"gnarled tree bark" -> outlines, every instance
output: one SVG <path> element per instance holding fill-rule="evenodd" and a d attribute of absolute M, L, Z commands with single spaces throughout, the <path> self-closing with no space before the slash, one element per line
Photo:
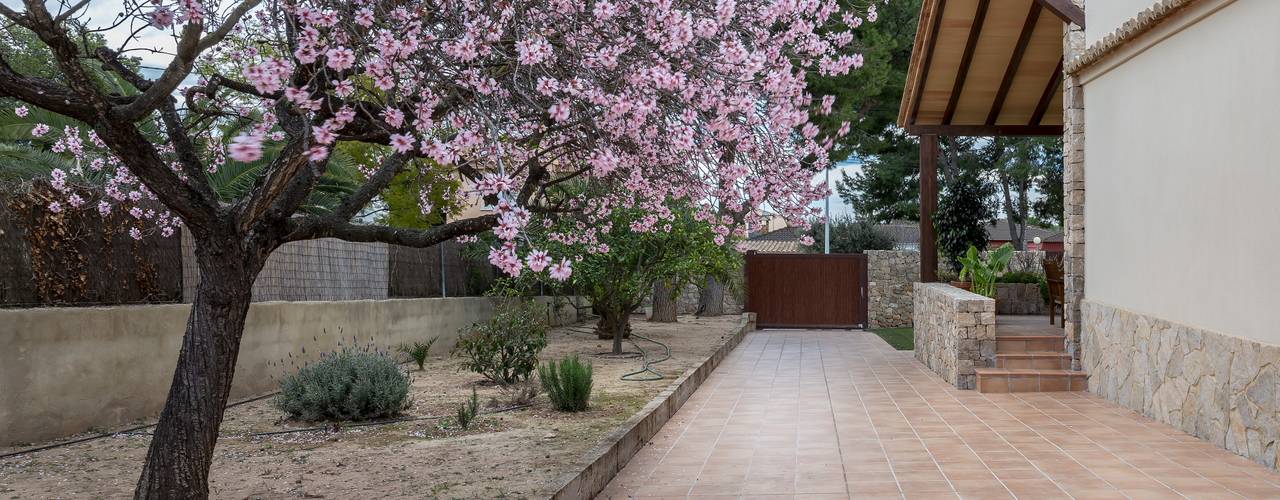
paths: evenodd
<path fill-rule="evenodd" d="M 696 315 L 700 317 L 712 317 L 724 315 L 724 285 L 716 277 L 708 275 L 702 287 L 699 288 L 699 305 Z"/>
<path fill-rule="evenodd" d="M 235 234 L 224 234 L 197 238 L 196 251 L 201 277 L 192 306 L 167 401 L 153 436 L 135 494 L 136 499 L 208 498 L 208 475 L 233 377 L 245 320 L 251 299 L 252 282 L 261 268 L 260 259 L 242 250 Z"/>
<path fill-rule="evenodd" d="M 671 286 L 667 280 L 655 280 L 653 285 L 652 300 L 652 310 L 649 321 L 670 323 L 677 322 L 678 308 L 678 290 Z"/>

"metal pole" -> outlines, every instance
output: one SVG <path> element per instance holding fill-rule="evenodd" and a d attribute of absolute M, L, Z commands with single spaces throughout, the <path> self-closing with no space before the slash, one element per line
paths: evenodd
<path fill-rule="evenodd" d="M 830 254 L 830 167 L 826 171 L 826 178 L 825 182 L 828 193 L 825 200 L 825 205 L 824 212 L 825 216 L 824 231 L 824 254 Z"/>
<path fill-rule="evenodd" d="M 445 242 L 438 243 L 439 249 L 440 273 L 440 284 L 442 297 L 447 297 L 445 255 L 444 248 Z"/>

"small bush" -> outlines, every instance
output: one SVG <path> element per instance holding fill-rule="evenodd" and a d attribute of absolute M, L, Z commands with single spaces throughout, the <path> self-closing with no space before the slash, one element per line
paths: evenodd
<path fill-rule="evenodd" d="M 456 420 L 462 429 L 468 429 L 476 417 L 479 413 L 479 402 L 477 393 L 475 388 L 473 387 L 471 398 L 466 402 L 459 406 L 456 413 Z"/>
<path fill-rule="evenodd" d="M 477 323 L 465 329 L 455 348 L 455 353 L 467 358 L 464 367 L 497 384 L 508 385 L 527 380 L 537 368 L 537 356 L 546 345 L 546 325 L 541 307 L 535 301 L 519 301 L 515 299 L 506 299 L 487 323 Z"/>
<path fill-rule="evenodd" d="M 316 362 L 306 365 L 295 374 L 284 377 L 280 393 L 273 401 L 275 406 L 292 417 L 303 420 L 366 420 L 392 416 L 408 407 L 410 402 L 408 394 L 411 383 L 410 377 L 401 371 L 395 360 L 386 353 L 370 348 L 344 347 L 337 351 L 325 354 Z"/>
<path fill-rule="evenodd" d="M 1038 273 L 1026 271 L 1016 271 L 1005 273 L 997 278 L 997 283 L 1015 283 L 1038 284 L 1043 301 L 1047 304 L 1049 301 L 1048 286 L 1044 275 Z"/>
<path fill-rule="evenodd" d="M 429 355 L 430 350 L 433 345 L 438 339 L 438 337 L 434 337 L 425 342 L 419 342 L 415 341 L 411 343 L 405 343 L 398 346 L 397 350 L 402 353 L 407 354 L 416 364 L 419 371 L 424 370 L 424 364 Z"/>
<path fill-rule="evenodd" d="M 1031 284 L 1038 283 L 1043 278 L 1038 273 L 1023 271 L 1011 271 L 997 277 L 996 282 L 1001 283 L 1024 283 Z"/>
<path fill-rule="evenodd" d="M 555 408 L 562 411 L 573 412 L 583 411 L 587 409 L 593 382 L 592 377 L 593 368 L 590 362 L 584 364 L 575 356 L 565 358 L 558 362 L 552 361 L 539 367 L 539 374 L 543 388 Z"/>
<path fill-rule="evenodd" d="M 529 381 L 525 381 L 520 383 L 506 386 L 504 392 L 507 397 L 507 405 L 513 407 L 524 406 L 532 403 L 535 398 L 540 394 L 540 387 L 534 383 Z"/>

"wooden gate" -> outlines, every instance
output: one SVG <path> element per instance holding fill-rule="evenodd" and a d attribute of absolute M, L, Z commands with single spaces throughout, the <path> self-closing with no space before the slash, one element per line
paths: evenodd
<path fill-rule="evenodd" d="M 764 254 L 749 252 L 746 257 L 747 310 L 757 314 L 757 324 L 762 327 L 819 328 L 861 328 L 865 326 L 867 315 L 867 257 L 863 254 Z"/>

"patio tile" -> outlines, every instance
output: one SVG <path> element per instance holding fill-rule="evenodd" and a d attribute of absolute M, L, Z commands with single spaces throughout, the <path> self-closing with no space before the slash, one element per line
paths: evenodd
<path fill-rule="evenodd" d="M 1076 392 L 987 394 L 953 389 L 913 359 L 910 353 L 894 351 L 876 336 L 860 332 L 764 331 L 751 333 L 674 417 L 597 498 L 761 498 L 774 500 L 840 498 L 967 498 L 1094 499 L 1185 498 L 1194 499 L 1280 498 L 1280 474 L 1089 394 Z"/>

